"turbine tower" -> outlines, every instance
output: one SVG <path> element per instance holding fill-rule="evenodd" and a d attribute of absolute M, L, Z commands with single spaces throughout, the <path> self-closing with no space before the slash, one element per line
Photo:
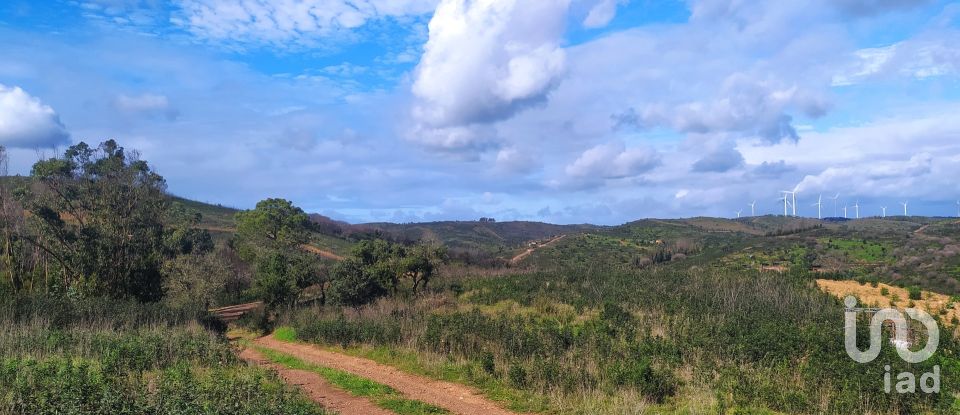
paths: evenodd
<path fill-rule="evenodd" d="M 834 196 L 835 197 L 829 198 L 833 200 L 833 206 L 834 208 L 833 213 L 833 217 L 837 217 L 838 210 L 837 209 L 837 201 L 839 197 L 839 193 L 838 193 Z"/>
<path fill-rule="evenodd" d="M 787 207 L 789 204 L 792 208 L 792 215 L 797 217 L 796 195 L 797 191 L 781 191 L 784 195 L 784 207 L 785 211 L 784 216 L 788 216 L 788 211 Z M 788 201 L 788 194 L 792 201 Z"/>
<path fill-rule="evenodd" d="M 957 208 L 958 210 L 957 217 L 960 217 L 960 200 L 958 200 L 957 203 Z"/>
<path fill-rule="evenodd" d="M 737 217 L 738 219 L 741 218 L 742 210 L 739 210 L 735 213 L 737 213 Z"/>
<path fill-rule="evenodd" d="M 848 206 L 844 206 L 843 209 L 843 218 L 846 219 L 847 219 L 847 216 Z"/>
<path fill-rule="evenodd" d="M 818 202 L 812 205 L 812 206 L 816 206 L 818 208 L 817 213 L 818 211 L 818 219 L 822 219 L 821 208 L 822 210 L 822 193 L 818 198 Z"/>
<path fill-rule="evenodd" d="M 909 201 L 904 201 L 906 202 L 901 202 L 902 207 L 903 205 L 904 211 L 904 216 L 909 216 L 908 213 L 908 207 Z"/>
<path fill-rule="evenodd" d="M 860 214 L 859 210 L 860 206 L 859 207 L 859 202 L 858 199 L 855 203 L 854 207 L 856 214 L 856 219 L 860 219 Z"/>
<path fill-rule="evenodd" d="M 753 203 L 749 203 L 749 205 L 751 209 L 751 216 L 755 216 L 755 207 L 756 201 L 751 202 Z M 958 201 L 958 206 L 960 206 L 960 201 Z M 958 212 L 960 212 L 960 208 L 958 208 Z"/>
<path fill-rule="evenodd" d="M 882 211 L 882 218 L 886 218 L 886 215 L 887 207 L 881 207 Z"/>

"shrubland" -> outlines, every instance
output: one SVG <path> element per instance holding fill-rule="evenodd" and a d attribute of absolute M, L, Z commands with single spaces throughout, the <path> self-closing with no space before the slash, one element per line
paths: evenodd
<path fill-rule="evenodd" d="M 940 350 L 932 360 L 910 366 L 902 362 L 889 346 L 878 360 L 864 366 L 849 359 L 843 348 L 843 307 L 838 300 L 817 290 L 811 274 L 799 267 L 782 273 L 719 267 L 710 255 L 693 256 L 683 260 L 640 268 L 628 265 L 609 266 L 562 264 L 556 268 L 497 276 L 446 275 L 428 294 L 417 298 L 389 298 L 358 309 L 319 307 L 293 311 L 283 318 L 299 339 L 421 369 L 431 375 L 468 382 L 504 400 L 515 409 L 586 413 L 585 407 L 615 412 L 641 406 L 661 411 L 771 411 L 789 413 L 891 413 L 950 412 L 960 408 L 954 403 L 960 369 L 954 337 L 941 338 Z M 886 394 L 881 390 L 885 365 L 890 364 L 894 373 L 908 370 L 919 374 L 941 366 L 944 389 L 940 394 Z M 860 339 L 866 339 L 866 321 L 860 323 Z"/>

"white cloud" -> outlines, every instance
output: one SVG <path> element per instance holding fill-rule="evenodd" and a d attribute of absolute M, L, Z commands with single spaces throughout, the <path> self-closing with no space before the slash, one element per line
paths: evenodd
<path fill-rule="evenodd" d="M 566 54 L 560 46 L 569 0 L 524 1 L 520 0 L 444 0 L 438 7 L 429 25 L 429 36 L 416 75 L 412 90 L 417 99 L 413 114 L 421 129 L 435 129 L 440 142 L 452 141 L 442 137 L 447 131 L 462 137 L 462 128 L 474 124 L 487 124 L 509 118 L 521 109 L 544 100 L 547 94 L 558 84 L 565 70 Z M 471 143 L 461 142 L 469 148 Z"/>
<path fill-rule="evenodd" d="M 595 179 L 610 179 L 632 177 L 649 171 L 661 164 L 661 156 L 655 151 L 648 148 L 626 148 L 624 143 L 619 141 L 595 146 L 585 151 L 572 163 L 565 168 L 566 174 L 572 178 Z"/>
<path fill-rule="evenodd" d="M 175 120 L 179 115 L 179 111 L 171 106 L 167 97 L 163 95 L 147 94 L 132 96 L 121 94 L 116 97 L 113 103 L 116 108 L 120 111 L 129 114 L 145 115 L 151 117 L 163 117 L 169 120 Z"/>
<path fill-rule="evenodd" d="M 323 37 L 358 28 L 372 20 L 393 17 L 424 14 L 430 12 L 436 4 L 436 0 L 277 0 L 218 1 L 214 0 L 178 0 L 177 4 L 180 10 L 173 15 L 172 22 L 186 29 L 196 36 L 214 41 L 243 42 L 272 45 L 310 44 Z"/>
<path fill-rule="evenodd" d="M 642 128 L 666 126 L 685 133 L 737 133 L 759 137 L 768 143 L 777 143 L 784 140 L 799 141 L 799 135 L 792 125 L 792 117 L 786 113 L 790 110 L 798 110 L 810 117 L 818 117 L 824 114 L 828 107 L 827 101 L 817 93 L 801 89 L 795 85 L 783 85 L 776 81 L 758 80 L 744 73 L 734 73 L 725 79 L 718 97 L 708 101 L 701 100 L 670 105 L 659 103 L 648 104 L 638 111 L 634 109 L 618 116 L 619 123 L 632 123 Z"/>
<path fill-rule="evenodd" d="M 905 160 L 888 160 L 843 167 L 829 167 L 817 174 L 805 176 L 797 187 L 797 191 L 831 191 L 838 188 L 842 189 L 851 188 L 859 195 L 883 196 L 903 194 L 904 190 L 914 187 L 933 171 L 933 157 L 928 153 L 920 153 L 912 156 Z"/>
<path fill-rule="evenodd" d="M 467 159 L 476 159 L 480 153 L 500 146 L 500 140 L 494 127 L 481 125 L 465 126 L 456 126 L 437 128 L 431 128 L 420 125 L 408 133 L 409 140 L 430 150 L 462 156 Z"/>
<path fill-rule="evenodd" d="M 597 4 L 592 7 L 583 22 L 583 26 L 587 28 L 600 28 L 609 24 L 616 15 L 617 9 L 619 5 L 628 3 L 629 0 L 600 0 Z"/>
<path fill-rule="evenodd" d="M 525 152 L 515 147 L 507 147 L 499 150 L 496 156 L 495 163 L 495 167 L 499 172 L 521 174 L 528 173 L 540 166 L 539 163 L 529 152 Z"/>
<path fill-rule="evenodd" d="M 69 143 L 69 134 L 55 111 L 49 106 L 42 103 L 39 99 L 29 95 L 19 87 L 10 87 L 0 84 L 0 144 L 8 147 L 31 148 L 51 147 Z"/>

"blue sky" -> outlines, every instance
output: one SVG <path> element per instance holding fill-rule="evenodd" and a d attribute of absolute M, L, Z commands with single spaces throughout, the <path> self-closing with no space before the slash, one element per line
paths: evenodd
<path fill-rule="evenodd" d="M 840 195 L 838 206 L 860 204 L 862 216 L 903 211 L 898 202 L 910 201 L 910 214 L 956 215 L 960 185 L 960 3 L 916 0 L 816 0 L 809 2 L 751 2 L 740 0 L 283 0 L 279 1 L 145 0 L 35 1 L 8 0 L 0 4 L 0 143 L 10 150 L 12 172 L 27 173 L 35 160 L 79 141 L 98 142 L 111 137 L 142 154 L 168 181 L 171 193 L 246 209 L 265 197 L 285 197 L 306 209 L 353 222 L 495 218 L 557 222 L 614 224 L 645 217 L 734 216 L 756 199 L 758 214 L 781 212 L 780 190 L 798 189 L 800 214 L 816 217 L 816 197 Z"/>

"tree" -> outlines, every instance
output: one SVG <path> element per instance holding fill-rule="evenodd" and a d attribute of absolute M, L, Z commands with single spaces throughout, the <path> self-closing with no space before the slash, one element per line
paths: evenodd
<path fill-rule="evenodd" d="M 162 296 L 160 266 L 164 258 L 162 216 L 168 206 L 165 181 L 134 153 L 128 153 L 113 140 L 107 140 L 94 149 L 82 142 L 67 149 L 62 156 L 39 161 L 32 167 L 30 187 L 19 187 L 15 195 L 28 214 L 27 228 L 21 237 L 56 262 L 54 281 L 50 281 L 55 289 L 72 291 L 81 294 L 106 294 L 116 297 L 134 297 L 142 301 L 154 301 Z"/>
<path fill-rule="evenodd" d="M 311 225 L 309 218 L 301 209 L 284 199 L 265 199 L 257 204 L 255 209 L 238 213 L 236 217 L 237 223 L 237 232 L 234 239 L 234 244 L 243 260 L 250 262 L 254 265 L 254 278 L 252 292 L 270 306 L 295 303 L 304 289 L 315 284 L 321 284 L 321 301 L 325 301 L 325 290 L 322 286 L 324 273 L 316 258 L 302 251 L 301 246 L 308 242 Z"/>
<path fill-rule="evenodd" d="M 415 295 L 421 286 L 426 289 L 431 279 L 435 274 L 439 263 L 444 262 L 448 256 L 445 248 L 430 246 L 425 244 L 421 244 L 404 250 L 404 255 L 399 262 L 399 273 L 412 281 L 412 290 Z"/>
<path fill-rule="evenodd" d="M 191 307 L 200 307 L 207 309 L 214 305 L 225 292 L 229 283 L 235 278 L 236 273 L 229 262 L 224 252 L 218 252 L 223 249 L 219 248 L 217 252 L 193 253 L 178 256 L 164 263 L 162 269 L 164 280 L 165 302 L 182 308 Z"/>
<path fill-rule="evenodd" d="M 236 213 L 237 230 L 236 235 L 241 244 L 240 251 L 242 255 L 252 258 L 257 255 L 256 250 L 289 249 L 295 249 L 307 242 L 310 228 L 309 218 L 302 209 L 293 205 L 289 200 L 271 198 L 258 202 L 255 209 Z"/>
<path fill-rule="evenodd" d="M 348 258 L 334 265 L 331 272 L 332 278 L 329 291 L 332 302 L 346 306 L 357 307 L 371 302 L 386 295 L 388 291 L 378 276 L 367 267 L 357 258 Z"/>
<path fill-rule="evenodd" d="M 358 260 L 366 273 L 380 282 L 381 286 L 386 287 L 390 287 L 393 292 L 397 292 L 400 275 L 398 262 L 403 253 L 402 246 L 393 244 L 381 239 L 375 239 L 373 240 L 363 240 L 354 245 L 351 252 L 352 256 Z"/>

